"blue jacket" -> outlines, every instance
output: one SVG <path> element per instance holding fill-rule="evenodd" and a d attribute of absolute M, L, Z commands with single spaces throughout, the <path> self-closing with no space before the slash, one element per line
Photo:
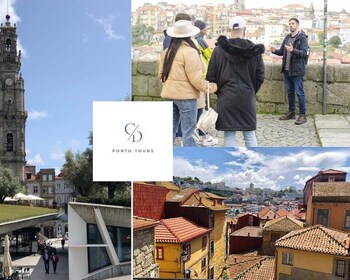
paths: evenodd
<path fill-rule="evenodd" d="M 308 51 L 308 40 L 306 34 L 302 31 L 300 31 L 297 36 L 293 44 L 293 50 L 291 54 L 290 62 L 289 75 L 292 76 L 301 76 L 305 75 L 306 63 L 306 59 Z M 283 56 L 282 68 L 281 73 L 283 73 L 286 62 L 286 58 L 287 52 L 285 46 L 288 42 L 288 39 L 292 36 L 289 33 L 285 38 L 280 48 L 276 50 L 276 51 L 272 53 L 279 56 Z"/>

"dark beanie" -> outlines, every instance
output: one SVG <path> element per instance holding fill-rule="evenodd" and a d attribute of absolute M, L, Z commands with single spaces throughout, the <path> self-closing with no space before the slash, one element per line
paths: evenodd
<path fill-rule="evenodd" d="M 204 22 L 200 20 L 196 20 L 194 24 L 194 25 L 200 29 L 201 30 L 205 28 L 206 28 L 206 26 L 205 22 Z"/>

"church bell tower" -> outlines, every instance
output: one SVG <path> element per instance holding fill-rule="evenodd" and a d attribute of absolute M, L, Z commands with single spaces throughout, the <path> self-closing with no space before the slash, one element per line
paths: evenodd
<path fill-rule="evenodd" d="M 25 125 L 27 117 L 27 113 L 24 109 L 24 81 L 20 72 L 21 62 L 21 51 L 17 52 L 17 44 L 16 23 L 12 26 L 10 22 L 10 16 L 7 14 L 5 25 L 1 24 L 0 31 L 0 165 L 11 170 L 14 176 L 18 177 L 21 183 L 24 184 L 25 178 Z"/>

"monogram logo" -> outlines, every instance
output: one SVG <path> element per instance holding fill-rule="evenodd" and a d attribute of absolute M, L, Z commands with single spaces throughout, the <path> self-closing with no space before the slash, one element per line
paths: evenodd
<path fill-rule="evenodd" d="M 129 136 L 127 140 L 133 142 L 139 142 L 141 141 L 143 136 L 141 132 L 138 130 L 139 126 L 133 123 L 127 123 L 129 124 L 125 125 L 125 131 Z"/>

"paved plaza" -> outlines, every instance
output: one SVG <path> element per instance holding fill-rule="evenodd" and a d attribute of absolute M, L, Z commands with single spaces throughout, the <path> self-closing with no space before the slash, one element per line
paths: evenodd
<path fill-rule="evenodd" d="M 57 270 L 55 275 L 50 261 L 50 274 L 45 273 L 44 263 L 40 254 L 36 254 L 18 259 L 13 262 L 13 266 L 30 268 L 30 277 L 27 275 L 20 276 L 20 279 L 27 280 L 25 279 L 38 280 L 69 280 L 68 259 L 68 241 L 65 245 L 65 249 L 62 249 L 60 239 L 51 239 L 47 241 L 52 244 L 51 246 L 56 248 L 59 261 L 57 265 Z M 131 275 L 126 275 L 124 276 L 111 278 L 108 280 L 131 280 Z"/>
<path fill-rule="evenodd" d="M 307 117 L 308 121 L 302 125 L 294 125 L 295 120 L 280 121 L 279 118 L 282 115 L 258 114 L 257 119 L 257 131 L 256 131 L 258 146 L 263 147 L 350 147 L 350 116 L 338 115 L 316 115 Z M 209 133 L 219 140 L 217 147 L 223 146 L 223 132 L 214 130 Z M 241 132 L 237 132 L 237 142 L 238 146 L 244 146 L 244 140 Z M 175 143 L 176 146 L 180 146 L 178 139 Z"/>
<path fill-rule="evenodd" d="M 40 254 L 36 254 L 18 259 L 13 261 L 13 265 L 19 267 L 26 267 L 30 268 L 30 278 L 23 274 L 23 279 L 42 280 L 48 280 L 52 279 L 59 280 L 69 280 L 68 273 L 68 248 L 66 242 L 65 249 L 61 249 L 60 239 L 51 239 L 47 242 L 53 243 L 51 246 L 57 248 L 57 254 L 59 258 L 59 261 L 57 265 L 57 270 L 55 275 L 50 261 L 50 274 L 45 274 L 44 262 Z M 21 275 L 19 279 L 22 279 Z"/>

